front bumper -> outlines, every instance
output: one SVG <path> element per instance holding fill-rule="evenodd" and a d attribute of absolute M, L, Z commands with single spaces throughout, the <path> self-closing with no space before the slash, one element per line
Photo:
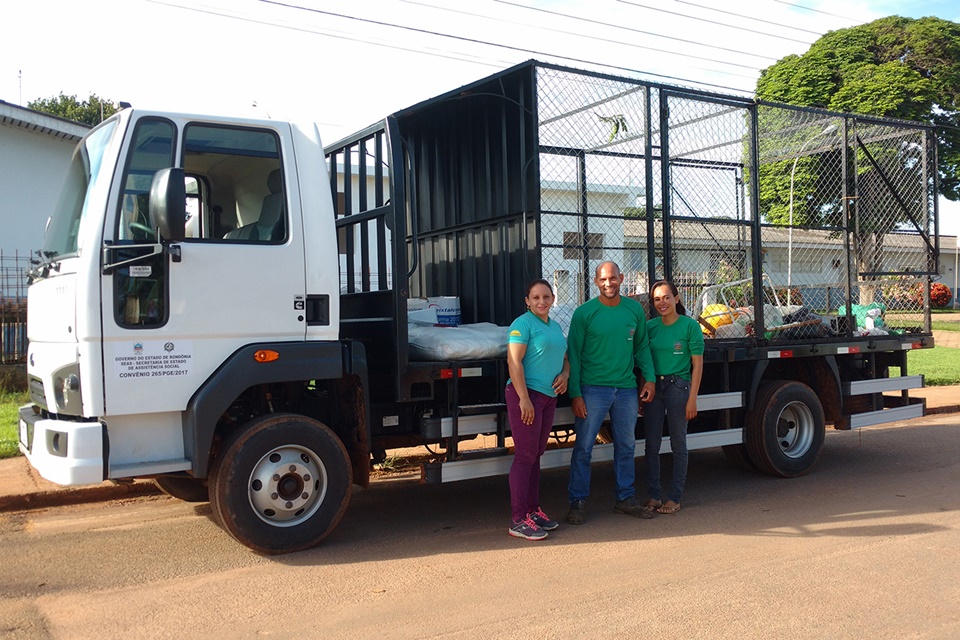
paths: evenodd
<path fill-rule="evenodd" d="M 34 412 L 32 404 L 19 408 L 19 445 L 21 451 L 43 478 L 59 484 L 72 486 L 98 484 L 106 479 L 105 468 L 104 426 L 99 422 L 78 422 L 45 418 Z"/>

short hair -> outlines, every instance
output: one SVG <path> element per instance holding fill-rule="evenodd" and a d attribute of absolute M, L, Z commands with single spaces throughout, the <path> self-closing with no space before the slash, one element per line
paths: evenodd
<path fill-rule="evenodd" d="M 595 273 L 595 277 L 599 277 L 600 271 L 603 266 L 608 264 L 612 266 L 616 271 L 617 275 L 622 275 L 622 272 L 619 266 L 615 261 L 607 260 L 600 263 L 596 268 Z"/>

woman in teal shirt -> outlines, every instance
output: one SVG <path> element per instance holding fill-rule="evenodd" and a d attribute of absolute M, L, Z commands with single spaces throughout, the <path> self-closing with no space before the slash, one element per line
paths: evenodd
<path fill-rule="evenodd" d="M 679 299 L 677 287 L 670 281 L 658 281 L 653 285 L 650 295 L 650 307 L 659 315 L 646 323 L 656 377 L 656 394 L 644 411 L 645 439 L 645 459 L 649 500 L 645 506 L 660 513 L 673 514 L 679 511 L 688 468 L 687 423 L 697 415 L 697 398 L 703 370 L 704 339 L 698 322 L 687 315 Z M 671 445 L 673 465 L 672 481 L 666 502 L 661 502 L 660 463 L 660 451 L 665 417 L 667 422 Z"/>
<path fill-rule="evenodd" d="M 552 428 L 558 393 L 566 393 L 570 367 L 566 359 L 566 340 L 558 323 L 548 317 L 555 298 L 550 284 L 541 279 L 528 284 L 525 300 L 528 310 L 511 324 L 508 336 L 508 368 L 510 377 L 505 390 L 505 399 L 514 447 L 514 459 L 509 473 L 512 519 L 508 532 L 511 536 L 534 540 L 544 539 L 549 531 L 560 526 L 545 514 L 539 503 L 540 460 Z"/>

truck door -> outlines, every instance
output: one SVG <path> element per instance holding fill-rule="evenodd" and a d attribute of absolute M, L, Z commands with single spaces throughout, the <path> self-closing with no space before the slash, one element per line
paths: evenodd
<path fill-rule="evenodd" d="M 238 348 L 251 343 L 304 340 L 306 326 L 302 306 L 305 293 L 304 259 L 302 233 L 295 180 L 284 180 L 283 145 L 290 140 L 289 130 L 175 122 L 161 118 L 143 118 L 137 123 L 126 153 L 114 229 L 105 229 L 105 238 L 112 238 L 113 265 L 130 258 L 130 263 L 116 268 L 102 278 L 102 313 L 106 413 L 111 415 L 183 410 L 197 387 Z M 186 172 L 187 238 L 167 251 L 159 251 L 156 234 L 147 214 L 148 191 L 154 172 L 168 166 L 182 166 Z"/>

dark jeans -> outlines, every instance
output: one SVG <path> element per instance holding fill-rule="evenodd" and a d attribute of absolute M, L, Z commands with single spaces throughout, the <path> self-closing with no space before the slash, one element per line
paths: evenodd
<path fill-rule="evenodd" d="M 687 425 L 685 410 L 690 391 L 690 382 L 674 375 L 663 378 L 657 377 L 655 398 L 644 408 L 645 440 L 645 462 L 647 474 L 647 490 L 650 497 L 657 500 L 661 500 L 660 463 L 660 453 L 664 419 L 666 418 L 672 451 L 673 475 L 668 499 L 679 503 L 683 493 L 688 468 Z"/>
<path fill-rule="evenodd" d="M 523 520 L 529 513 L 539 509 L 540 458 L 544 452 L 553 424 L 557 398 L 528 389 L 528 393 L 534 408 L 534 421 L 530 425 L 522 423 L 518 395 L 512 384 L 508 384 L 505 389 L 505 399 L 514 447 L 514 457 L 509 474 L 509 483 L 511 494 L 511 512 L 514 521 Z"/>

